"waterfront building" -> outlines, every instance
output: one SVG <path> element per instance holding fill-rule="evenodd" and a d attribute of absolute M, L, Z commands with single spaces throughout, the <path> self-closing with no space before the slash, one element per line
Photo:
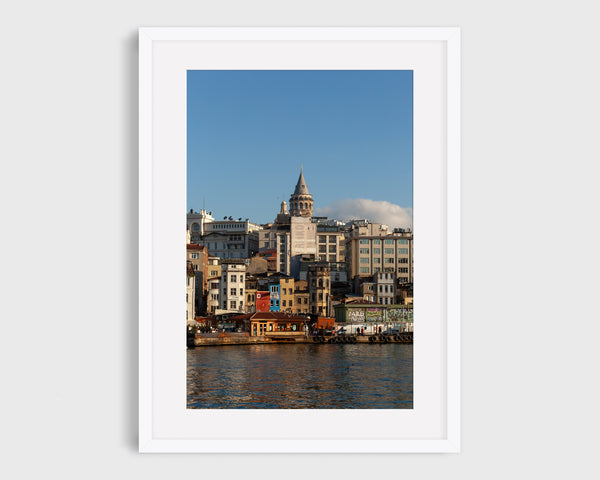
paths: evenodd
<path fill-rule="evenodd" d="M 388 328 L 396 328 L 401 331 L 413 331 L 414 326 L 412 305 L 382 305 L 377 303 L 356 299 L 334 307 L 336 325 L 360 325 L 367 326 L 376 324 Z"/>
<path fill-rule="evenodd" d="M 221 310 L 214 312 L 218 314 L 230 312 L 244 312 L 245 294 L 244 295 L 245 284 L 245 278 L 246 266 L 244 260 L 238 260 L 230 259 L 228 260 L 221 260 L 221 266 L 222 270 L 221 277 L 221 293 L 220 297 L 221 305 Z"/>
<path fill-rule="evenodd" d="M 201 239 L 198 243 L 205 246 L 210 254 L 218 257 L 222 259 L 241 259 L 250 258 L 258 252 L 258 246 L 259 232 L 262 227 L 247 220 L 236 220 L 228 219 L 221 221 L 213 221 L 204 225 L 204 232 Z"/>
<path fill-rule="evenodd" d="M 308 267 L 309 304 L 309 309 L 310 313 L 325 316 L 330 316 L 329 312 L 330 308 L 330 272 L 328 262 L 315 262 Z"/>
<path fill-rule="evenodd" d="M 370 277 L 380 272 L 395 273 L 399 281 L 403 283 L 413 283 L 413 236 L 411 230 L 395 229 L 391 234 L 379 224 L 368 224 L 353 227 L 349 232 L 346 244 L 346 260 L 349 279 Z"/>
<path fill-rule="evenodd" d="M 186 320 L 188 324 L 191 322 L 195 322 L 196 310 L 196 303 L 195 296 L 196 292 L 195 281 L 196 277 L 195 272 L 190 262 L 187 262 L 186 269 Z"/>
<path fill-rule="evenodd" d="M 187 215 L 187 230 L 190 236 L 188 243 L 200 243 L 202 237 L 205 231 L 205 225 L 213 222 L 212 212 L 207 212 L 204 208 L 198 212 L 196 212 L 191 208 Z"/>
<path fill-rule="evenodd" d="M 280 338 L 301 337 L 306 335 L 308 328 L 309 320 L 307 317 L 279 312 L 256 312 L 250 316 L 250 336 L 254 337 L 259 336 L 271 337 L 274 339 Z"/>

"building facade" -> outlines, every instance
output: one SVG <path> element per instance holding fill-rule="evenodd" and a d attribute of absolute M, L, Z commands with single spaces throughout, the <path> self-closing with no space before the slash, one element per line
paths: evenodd
<path fill-rule="evenodd" d="M 308 271 L 309 308 L 310 313 L 322 316 L 330 316 L 330 271 L 327 262 L 315 262 L 313 265 L 309 266 Z"/>
<path fill-rule="evenodd" d="M 387 230 L 380 230 L 383 235 L 364 235 L 356 230 L 351 231 L 346 242 L 346 255 L 348 275 L 350 280 L 356 277 L 370 277 L 380 272 L 395 273 L 400 282 L 407 283 L 413 283 L 413 236 L 410 230 L 402 231 L 398 231 L 383 234 Z"/>
<path fill-rule="evenodd" d="M 220 297 L 221 305 L 221 310 L 215 313 L 238 312 L 244 312 L 245 304 L 245 278 L 246 264 L 241 260 L 221 260 L 222 271 L 221 276 L 221 293 Z"/>
<path fill-rule="evenodd" d="M 187 215 L 187 227 L 190 237 L 188 243 L 192 243 L 199 244 L 205 231 L 205 225 L 213 221 L 212 212 L 207 212 L 204 208 L 198 212 L 196 212 L 191 208 Z"/>
<path fill-rule="evenodd" d="M 204 232 L 198 243 L 206 247 L 209 254 L 224 259 L 242 259 L 249 258 L 255 255 L 258 251 L 259 232 L 262 227 L 247 220 L 233 220 L 213 221 L 204 225 Z"/>

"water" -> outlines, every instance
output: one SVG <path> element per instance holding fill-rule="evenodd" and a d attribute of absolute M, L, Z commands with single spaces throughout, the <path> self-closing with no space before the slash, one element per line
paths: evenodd
<path fill-rule="evenodd" d="M 413 409 L 413 344 L 391 344 L 343 344 L 253 345 L 210 347 L 199 347 L 187 350 L 187 408 L 271 409 L 275 408 L 364 409 Z"/>

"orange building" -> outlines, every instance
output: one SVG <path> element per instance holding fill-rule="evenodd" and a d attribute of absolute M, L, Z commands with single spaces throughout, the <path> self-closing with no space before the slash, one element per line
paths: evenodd
<path fill-rule="evenodd" d="M 250 317 L 250 336 L 267 336 L 275 338 L 280 337 L 287 337 L 302 336 L 306 335 L 305 327 L 309 322 L 308 318 L 301 316 L 279 312 L 257 312 Z"/>

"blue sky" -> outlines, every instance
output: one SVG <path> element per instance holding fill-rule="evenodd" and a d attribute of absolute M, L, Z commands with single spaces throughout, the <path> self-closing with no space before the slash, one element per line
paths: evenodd
<path fill-rule="evenodd" d="M 227 216 L 247 218 L 257 223 L 273 222 L 283 198 L 288 201 L 298 179 L 301 163 L 309 190 L 314 199 L 315 215 L 364 218 L 366 214 L 394 223 L 402 223 L 412 213 L 413 93 L 413 71 L 187 71 L 187 209 L 200 210 L 204 204 L 217 220 Z"/>

